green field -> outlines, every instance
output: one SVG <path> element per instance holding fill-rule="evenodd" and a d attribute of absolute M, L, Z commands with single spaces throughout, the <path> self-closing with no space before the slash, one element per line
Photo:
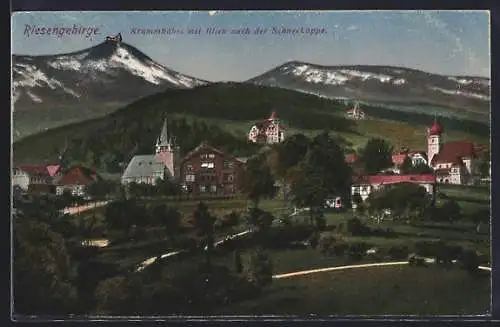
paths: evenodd
<path fill-rule="evenodd" d="M 486 314 L 490 306 L 490 277 L 488 272 L 481 271 L 478 275 L 470 275 L 456 264 L 449 268 L 430 264 L 426 267 L 395 266 L 351 269 L 344 271 L 326 272 L 274 280 L 256 299 L 248 300 L 223 307 L 213 314 L 243 315 L 282 314 L 303 315 L 307 314 L 328 315 L 450 315 Z M 406 259 L 395 259 L 388 255 L 393 246 L 407 246 L 412 253 L 415 243 L 421 241 L 443 241 L 449 245 L 457 245 L 478 251 L 482 258 L 482 265 L 490 266 L 490 229 L 479 231 L 467 216 L 480 208 L 489 207 L 489 188 L 444 186 L 440 190 L 439 201 L 453 198 L 463 206 L 469 204 L 462 220 L 451 222 L 440 222 L 424 221 L 413 224 L 397 221 L 385 221 L 378 223 L 366 217 L 362 218 L 371 229 L 393 229 L 392 236 L 375 235 L 365 236 L 354 236 L 344 233 L 343 240 L 349 244 L 363 243 L 377 248 L 380 255 L 355 258 L 345 255 L 334 255 L 309 246 L 271 246 L 266 249 L 272 262 L 274 275 L 313 269 L 377 262 L 400 261 Z M 147 237 L 114 244 L 100 250 L 97 258 L 99 262 L 118 264 L 122 271 L 132 269 L 147 258 L 183 248 L 175 247 L 158 226 L 149 230 Z M 220 200 L 204 200 L 212 214 L 219 218 L 232 211 L 243 212 L 249 204 L 245 199 Z M 204 261 L 203 252 L 190 257 L 175 259 L 166 259 L 152 266 L 160 269 L 147 268 L 143 273 L 152 278 L 162 271 L 174 271 L 184 263 Z M 198 202 L 193 200 L 185 201 L 160 198 L 153 200 L 142 200 L 148 206 L 162 203 L 176 207 L 183 215 L 183 223 L 187 224 Z M 339 235 L 332 227 L 346 222 L 355 215 L 351 210 L 340 213 L 326 213 L 327 227 L 321 234 Z M 216 249 L 211 260 L 214 265 L 227 266 L 232 272 L 235 263 L 232 250 Z M 291 209 L 290 203 L 279 200 L 266 200 L 261 203 L 261 207 L 279 217 Z M 216 239 L 243 230 L 248 227 L 243 220 L 239 225 L 223 230 L 216 230 Z M 242 248 L 242 261 L 247 264 L 254 245 L 250 242 Z M 292 225 L 307 226 L 309 217 L 305 215 L 290 218 Z M 104 223 L 104 208 L 97 208 L 95 214 Z M 194 231 L 186 229 L 178 237 L 193 235 Z M 81 216 L 89 219 L 94 213 L 88 212 Z M 271 228 L 271 232 L 281 230 L 278 224 Z M 283 235 L 278 233 L 270 238 L 278 240 Z"/>
<path fill-rule="evenodd" d="M 362 242 L 386 251 L 392 246 L 401 245 L 412 247 L 418 241 L 436 241 L 440 240 L 467 248 L 475 249 L 484 254 L 490 256 L 490 231 L 487 225 L 483 226 L 478 234 L 476 226 L 466 215 L 473 214 L 479 208 L 489 208 L 489 190 L 485 188 L 460 187 L 448 186 L 440 188 L 440 192 L 448 199 L 453 196 L 460 204 L 464 216 L 461 221 L 436 223 L 426 221 L 410 224 L 387 220 L 379 223 L 366 217 L 362 218 L 369 228 L 385 230 L 389 228 L 393 230 L 393 236 L 388 238 L 384 236 L 346 236 L 346 240 L 351 243 Z M 108 248 L 103 250 L 101 257 L 104 261 L 117 262 L 124 266 L 130 265 L 152 256 L 175 250 L 160 227 L 151 229 L 145 239 L 112 245 Z M 319 250 L 309 249 L 277 250 L 270 250 L 274 261 L 276 273 L 284 273 L 296 270 L 318 268 L 349 263 L 348 259 L 321 255 Z M 249 204 L 247 200 L 241 199 L 221 200 L 204 200 L 213 215 L 219 218 L 234 211 L 241 213 L 245 211 Z M 144 200 L 147 206 L 165 204 L 177 208 L 182 215 L 182 225 L 188 226 L 198 201 L 191 200 L 185 201 L 178 201 L 159 198 L 154 200 Z M 291 203 L 281 200 L 263 200 L 260 207 L 278 217 L 290 212 Z M 345 223 L 355 215 L 349 210 L 341 213 L 325 213 L 327 229 Z M 104 224 L 104 216 L 105 208 L 101 207 L 81 214 L 82 219 L 90 219 L 95 214 L 98 224 Z M 226 229 L 216 231 L 216 236 L 221 237 L 228 234 L 240 232 L 248 228 L 245 221 L 240 221 L 239 225 Z M 307 214 L 289 218 L 293 224 L 309 222 L 309 218 Z M 327 230 L 321 233 L 326 234 L 332 233 Z M 440 195 L 438 202 L 443 199 Z"/>
<path fill-rule="evenodd" d="M 449 270 L 437 267 L 416 268 L 407 266 L 391 266 L 385 267 L 362 268 L 342 271 L 320 273 L 277 280 L 257 300 L 245 302 L 222 309 L 219 314 L 248 315 L 325 315 L 474 315 L 487 314 L 490 310 L 490 300 L 491 288 L 489 274 L 474 277 L 461 270 L 454 268 Z"/>

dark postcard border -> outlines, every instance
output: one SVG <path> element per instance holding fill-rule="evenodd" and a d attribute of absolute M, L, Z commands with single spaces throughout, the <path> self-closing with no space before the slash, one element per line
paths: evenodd
<path fill-rule="evenodd" d="M 500 170 L 500 166 L 497 162 L 498 157 L 497 124 L 499 114 L 496 109 L 496 104 L 500 102 L 494 91 L 499 88 L 494 77 L 497 73 L 500 66 L 495 58 L 498 51 L 498 42 L 500 30 L 500 2 L 493 0 L 457 0 L 439 3 L 431 0 L 397 2 L 387 1 L 375 3 L 371 1 L 350 0 L 340 0 L 327 4 L 327 1 L 310 0 L 306 1 L 274 1 L 270 4 L 266 1 L 247 1 L 239 0 L 236 5 L 233 1 L 211 1 L 212 5 L 202 0 L 195 1 L 135 0 L 74 0 L 70 1 L 52 0 L 11 0 L 11 11 L 107 11 L 136 10 L 166 10 L 203 9 L 239 10 L 252 9 L 259 10 L 290 9 L 359 10 L 377 9 L 422 10 L 426 9 L 443 10 L 461 9 L 466 10 L 491 10 L 491 73 L 492 77 L 491 98 L 491 138 L 492 182 L 492 271 L 492 316 L 495 321 L 500 320 L 500 273 L 495 273 L 500 262 L 500 251 L 494 249 L 500 247 L 500 224 L 495 217 L 500 213 L 499 206 L 496 202 L 496 172 Z M 471 326 L 492 318 L 484 317 L 463 319 L 459 318 L 451 318 L 446 320 L 452 320 L 456 323 L 461 321 Z M 9 234 L 5 239 L 9 241 L 5 249 L 10 262 L 10 220 L 5 220 L 9 223 L 5 229 Z M 265 321 L 253 321 L 241 322 L 245 319 L 236 319 L 231 322 L 243 325 L 255 324 L 260 326 Z M 391 320 L 413 325 L 421 323 L 395 317 Z M 390 321 L 378 322 L 365 320 L 364 323 L 384 326 Z M 10 141 L 10 123 L 5 130 L 6 138 Z M 428 321 L 440 321 L 446 325 L 442 318 L 429 318 Z M 332 319 L 344 323 L 352 323 L 354 320 Z M 300 319 L 302 323 L 296 320 L 294 324 L 307 324 L 307 319 Z M 199 323 L 200 319 L 187 323 L 194 326 Z M 6 97 L 10 105 L 10 89 Z M 282 319 L 276 318 L 273 321 L 279 324 Z M 325 324 L 324 319 L 323 322 L 315 321 L 314 324 Z M 5 120 L 10 122 L 10 112 Z M 9 301 L 8 316 L 10 316 L 10 299 Z M 10 142 L 3 142 L 8 145 L 10 151 Z M 8 286 L 10 291 L 10 279 L 6 278 L 9 282 Z M 175 324 L 172 320 L 166 324 Z M 10 21 L 9 26 L 6 30 L 10 32 Z M 9 166 L 11 160 L 7 158 Z M 267 324 L 274 323 L 268 320 Z M 377 318 L 373 320 L 382 320 Z"/>
<path fill-rule="evenodd" d="M 350 0 L 338 0 L 334 1 L 316 0 L 299 1 L 295 0 L 275 0 L 271 1 L 257 0 L 250 1 L 246 0 L 232 1 L 225 0 L 208 2 L 201 0 L 179 0 L 175 1 L 161 0 L 78 0 L 67 1 L 55 0 L 11 0 L 11 11 L 47 11 L 92 10 L 96 11 L 101 10 L 160 10 L 203 9 L 243 10 L 248 9 L 260 10 L 283 9 L 289 10 L 296 9 L 323 9 L 336 10 L 343 9 L 347 10 L 364 9 L 467 9 L 489 9 L 497 5 L 495 0 L 452 0 L 445 3 L 431 0 L 409 1 L 384 1 Z"/>

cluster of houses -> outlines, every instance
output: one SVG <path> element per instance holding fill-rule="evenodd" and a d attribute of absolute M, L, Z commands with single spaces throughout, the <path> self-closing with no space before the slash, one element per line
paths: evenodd
<path fill-rule="evenodd" d="M 376 190 L 385 185 L 395 184 L 404 182 L 417 184 L 425 188 L 429 194 L 433 196 L 436 194 L 437 184 L 473 185 L 478 184 L 481 178 L 479 168 L 481 158 L 487 148 L 470 141 L 462 141 L 444 142 L 443 136 L 444 132 L 443 126 L 435 120 L 433 124 L 427 131 L 427 150 L 413 151 L 406 149 L 393 154 L 392 157 L 393 166 L 391 170 L 392 174 L 381 174 L 369 176 L 361 174 L 354 177 L 351 191 L 352 195 L 359 194 L 364 201 L 372 191 Z M 421 174 L 401 174 L 400 167 L 407 158 L 409 158 L 413 166 L 424 165 L 432 168 L 433 173 Z M 355 164 L 359 158 L 355 155 L 351 155 L 346 158 L 349 163 Z"/>
<path fill-rule="evenodd" d="M 245 162 L 245 158 L 236 158 L 204 142 L 200 144 L 183 156 L 181 156 L 181 149 L 175 142 L 174 137 L 168 133 L 168 123 L 165 119 L 160 134 L 156 141 L 154 153 L 149 155 L 135 155 L 128 164 L 121 179 L 123 185 L 134 183 L 146 183 L 154 186 L 159 180 L 172 180 L 179 184 L 185 192 L 196 195 L 231 195 L 237 192 L 237 187 L 239 172 L 243 167 Z"/>
<path fill-rule="evenodd" d="M 180 147 L 176 144 L 175 139 L 168 131 L 168 121 L 165 119 L 159 136 L 156 141 L 152 154 L 134 156 L 128 164 L 121 178 L 121 184 L 140 183 L 154 185 L 160 180 L 171 180 L 180 185 L 185 192 L 195 195 L 232 195 L 237 192 L 240 173 L 246 162 L 246 158 L 237 158 L 206 143 L 202 143 L 182 156 Z M 464 185 L 476 184 L 480 177 L 478 168 L 481 154 L 485 149 L 470 141 L 443 142 L 444 128 L 435 120 L 427 134 L 427 150 L 413 151 L 406 149 L 393 154 L 392 159 L 394 166 L 391 173 L 383 172 L 379 174 L 368 176 L 362 173 L 354 174 L 352 185 L 352 194 L 359 194 L 364 201 L 371 192 L 385 185 L 407 182 L 421 185 L 431 194 L 436 193 L 436 184 L 441 183 Z M 86 187 L 100 178 L 95 171 L 81 166 L 76 166 L 63 170 L 58 164 L 16 166 L 13 171 L 12 183 L 27 191 L 39 191 L 61 194 L 68 189 L 73 195 L 84 196 Z M 248 141 L 269 144 L 282 142 L 285 137 L 284 129 L 274 112 L 269 118 L 252 126 L 248 135 Z M 414 165 L 426 165 L 432 168 L 433 173 L 405 175 L 400 173 L 399 168 L 408 157 Z M 335 198 L 328 201 L 328 206 L 338 208 L 343 206 L 340 198 Z M 354 166 L 359 159 L 355 154 L 346 155 L 346 161 Z"/>
<path fill-rule="evenodd" d="M 24 165 L 14 166 L 12 173 L 12 185 L 22 192 L 31 193 L 45 193 L 61 195 L 66 191 L 75 196 L 86 197 L 86 188 L 92 183 L 100 179 L 96 171 L 80 165 L 77 165 L 64 169 L 60 164 L 54 163 L 52 164 Z"/>

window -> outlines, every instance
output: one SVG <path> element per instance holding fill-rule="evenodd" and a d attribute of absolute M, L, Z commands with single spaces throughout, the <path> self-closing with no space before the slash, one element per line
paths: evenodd
<path fill-rule="evenodd" d="M 367 186 L 363 186 L 361 190 L 363 192 L 367 192 L 368 191 L 368 187 Z"/>
<path fill-rule="evenodd" d="M 211 153 L 208 155 L 209 160 L 210 159 L 214 159 L 215 158 L 215 154 Z"/>
<path fill-rule="evenodd" d="M 214 163 L 212 162 L 202 162 L 201 164 L 201 168 L 213 169 L 214 167 Z"/>
<path fill-rule="evenodd" d="M 194 182 L 195 180 L 195 175 L 193 174 L 187 174 L 185 177 L 185 181 L 188 182 Z"/>
<path fill-rule="evenodd" d="M 206 192 L 206 186 L 205 185 L 201 185 L 199 186 L 200 192 L 204 193 L 202 192 Z"/>
<path fill-rule="evenodd" d="M 201 176 L 201 180 L 205 182 L 209 182 L 213 180 L 214 178 L 215 177 L 211 174 L 202 174 Z"/>
<path fill-rule="evenodd" d="M 211 185 L 210 190 L 212 193 L 218 192 L 217 191 L 217 186 L 215 185 Z"/>
<path fill-rule="evenodd" d="M 224 164 L 224 168 L 227 169 L 232 169 L 234 166 L 234 162 L 232 161 L 225 161 Z"/>
<path fill-rule="evenodd" d="M 193 169 L 193 165 L 189 164 L 187 166 L 187 171 L 192 171 Z"/>

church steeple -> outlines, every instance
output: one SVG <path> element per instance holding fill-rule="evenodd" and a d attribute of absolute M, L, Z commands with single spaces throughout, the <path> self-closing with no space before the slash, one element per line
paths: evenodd
<path fill-rule="evenodd" d="M 165 149 L 169 151 L 173 149 L 174 146 L 168 132 L 168 121 L 166 117 L 165 117 L 161 131 L 156 143 L 156 152 L 158 153 Z"/>

